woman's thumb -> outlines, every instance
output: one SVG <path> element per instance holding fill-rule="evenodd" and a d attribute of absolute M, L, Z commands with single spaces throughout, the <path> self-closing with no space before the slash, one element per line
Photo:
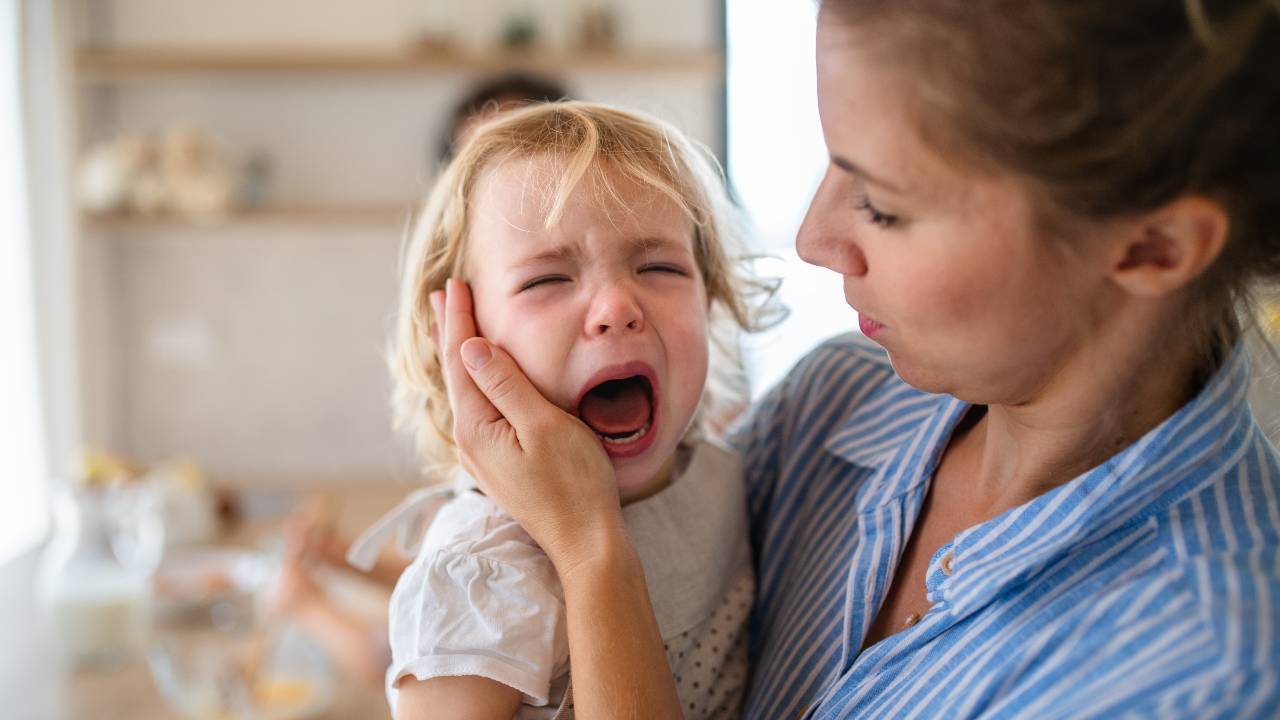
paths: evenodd
<path fill-rule="evenodd" d="M 551 410 L 555 409 L 535 388 L 512 359 L 506 353 L 483 338 L 468 339 L 459 349 L 465 366 L 476 385 L 498 411 L 518 431 L 532 420 L 532 415 L 544 409 Z"/>
<path fill-rule="evenodd" d="M 480 370 L 492 357 L 492 345 L 480 338 L 472 338 L 462 344 L 460 350 L 463 359 L 469 370 L 474 371 Z M 477 374 L 472 372 L 473 377 Z"/>

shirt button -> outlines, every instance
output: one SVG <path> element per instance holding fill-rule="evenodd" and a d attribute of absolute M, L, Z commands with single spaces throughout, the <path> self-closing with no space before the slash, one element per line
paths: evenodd
<path fill-rule="evenodd" d="M 952 576 L 954 571 L 952 566 L 953 558 L 953 553 L 949 551 L 940 559 L 940 568 L 943 573 L 948 576 Z"/>
<path fill-rule="evenodd" d="M 916 613 L 912 613 L 906 617 L 901 628 L 906 629 L 913 627 L 920 619 L 920 615 Z"/>

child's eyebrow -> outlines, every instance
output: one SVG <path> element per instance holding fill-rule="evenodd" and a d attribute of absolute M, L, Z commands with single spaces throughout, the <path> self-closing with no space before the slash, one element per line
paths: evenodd
<path fill-rule="evenodd" d="M 508 268 L 512 270 L 519 270 L 562 261 L 573 258 L 582 251 L 575 243 L 566 243 L 542 249 L 529 255 L 517 258 Z M 645 236 L 631 239 L 627 242 L 633 247 L 633 252 L 646 253 L 662 250 L 671 250 L 684 253 L 690 252 L 687 244 L 670 238 L 657 236 Z"/>
<path fill-rule="evenodd" d="M 646 237 L 635 238 L 632 242 L 636 250 L 642 252 L 649 252 L 667 249 L 682 252 L 688 252 L 689 248 L 687 243 L 679 241 L 663 236 L 644 236 Z"/>
<path fill-rule="evenodd" d="M 577 248 L 571 244 L 562 244 L 543 249 L 533 254 L 520 258 L 511 265 L 512 269 L 519 269 L 531 266 L 535 266 L 564 260 L 577 254 Z"/>

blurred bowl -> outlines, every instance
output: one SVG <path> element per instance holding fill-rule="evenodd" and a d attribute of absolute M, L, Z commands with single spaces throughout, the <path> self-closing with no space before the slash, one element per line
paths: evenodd
<path fill-rule="evenodd" d="M 251 609 L 257 595 L 271 577 L 269 562 L 262 554 L 247 550 L 219 547 L 189 547 L 167 553 L 155 573 L 153 581 L 153 606 L 158 617 L 165 622 L 180 622 L 183 613 L 191 613 L 194 621 L 208 613 L 210 607 L 219 603 L 244 603 Z"/>
<path fill-rule="evenodd" d="M 148 651 L 148 663 L 154 680 L 169 706 L 183 717 L 193 720 L 301 720 L 319 715 L 331 706 L 334 671 L 322 650 L 289 625 L 276 625 L 277 631 L 264 627 L 258 597 L 273 576 L 269 561 L 258 553 L 218 548 L 189 549 L 165 559 L 156 575 L 152 636 Z M 263 641 L 257 634 L 270 632 L 262 662 L 253 678 L 248 677 L 249 657 Z"/>

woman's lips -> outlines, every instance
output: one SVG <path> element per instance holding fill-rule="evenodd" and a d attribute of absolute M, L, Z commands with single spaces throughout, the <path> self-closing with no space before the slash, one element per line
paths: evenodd
<path fill-rule="evenodd" d="M 859 313 L 859 326 L 862 333 L 869 338 L 874 338 L 885 326 L 864 313 Z"/>

